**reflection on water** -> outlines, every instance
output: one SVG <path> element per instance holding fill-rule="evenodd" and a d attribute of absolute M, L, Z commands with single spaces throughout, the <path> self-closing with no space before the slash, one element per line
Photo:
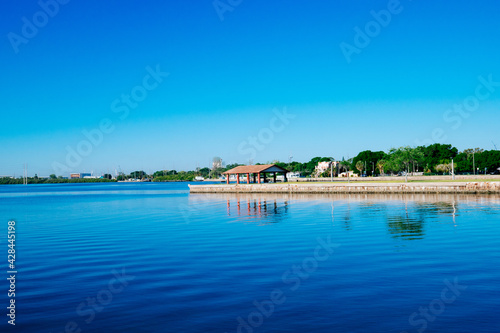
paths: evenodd
<path fill-rule="evenodd" d="M 245 216 L 250 218 L 265 219 L 267 223 L 276 223 L 282 220 L 287 213 L 288 209 L 288 200 L 278 202 L 277 198 L 273 200 L 257 199 L 243 199 L 237 198 L 234 200 L 227 199 L 227 215 L 237 214 L 238 217 Z"/>
<path fill-rule="evenodd" d="M 462 195 L 414 194 L 410 195 L 394 194 L 333 194 L 329 195 L 321 194 L 296 194 L 268 193 L 244 194 L 227 193 L 225 194 L 190 194 L 190 199 L 192 206 L 203 205 L 225 205 L 227 216 L 236 218 L 240 221 L 257 220 L 262 224 L 271 224 L 285 221 L 291 207 L 306 204 L 311 212 L 324 209 L 327 203 L 333 226 L 337 222 L 346 231 L 352 230 L 354 220 L 361 216 L 366 218 L 383 216 L 385 220 L 387 231 L 394 239 L 413 240 L 423 239 L 426 233 L 426 225 L 441 216 L 453 226 L 459 226 L 461 210 L 478 210 L 488 213 L 498 213 L 498 208 L 500 204 L 500 196 L 492 195 L 486 196 Z"/>
<path fill-rule="evenodd" d="M 401 194 L 378 195 L 247 194 L 190 194 L 186 183 L 121 184 L 0 187 L 0 214 L 3 220 L 16 219 L 19 250 L 19 265 L 23 267 L 17 298 L 22 312 L 16 328 L 19 332 L 62 332 L 70 322 L 83 332 L 280 332 L 385 332 L 418 331 L 409 320 L 413 312 L 419 312 L 417 323 L 422 321 L 421 308 L 441 311 L 437 302 L 446 279 L 468 287 L 438 319 L 428 322 L 428 332 L 497 332 L 500 270 L 496 264 L 500 259 L 500 196 Z M 104 303 L 114 269 L 136 278 L 99 311 L 87 304 L 90 298 Z M 311 271 L 306 265 L 315 256 L 319 238 L 341 246 Z M 284 292 L 285 303 L 274 305 L 272 316 L 264 316 L 276 289 Z M 260 327 L 238 328 L 240 318 L 246 321 L 264 319 Z M 77 309 L 84 303 L 81 313 L 95 313 L 95 320 L 89 324 Z"/>
<path fill-rule="evenodd" d="M 424 234 L 424 220 L 398 216 L 389 216 L 387 222 L 390 235 L 391 234 L 396 238 L 400 238 L 410 240 L 419 239 L 423 238 Z"/>
<path fill-rule="evenodd" d="M 393 213 L 387 216 L 387 222 L 389 233 L 394 236 L 392 237 L 410 240 L 417 239 L 422 239 L 425 234 L 425 230 L 424 229 L 426 221 L 438 215 L 442 215 L 451 217 L 450 221 L 455 226 L 457 226 L 457 217 L 459 214 L 456 199 L 452 197 L 450 202 L 437 201 L 435 202 L 413 202 L 410 208 L 408 200 L 404 202 L 404 211 L 395 214 Z"/>

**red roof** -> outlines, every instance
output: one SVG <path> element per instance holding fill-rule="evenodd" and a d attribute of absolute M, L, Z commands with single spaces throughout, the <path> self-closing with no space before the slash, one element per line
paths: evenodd
<path fill-rule="evenodd" d="M 223 173 L 224 174 L 237 174 L 256 173 L 260 173 L 264 172 L 268 169 L 272 168 L 276 168 L 281 169 L 277 172 L 287 172 L 289 171 L 285 169 L 274 164 L 268 164 L 266 165 L 257 165 L 239 166 L 229 170 Z M 274 170 L 272 171 L 268 171 L 270 172 L 274 172 Z"/>

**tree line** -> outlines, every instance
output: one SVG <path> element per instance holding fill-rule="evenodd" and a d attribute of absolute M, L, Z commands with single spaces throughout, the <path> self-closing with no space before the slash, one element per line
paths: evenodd
<path fill-rule="evenodd" d="M 331 169 L 320 175 L 315 175 L 317 162 L 325 162 L 335 161 L 336 166 L 333 170 L 334 175 L 341 172 L 352 171 L 359 175 L 373 176 L 378 175 L 422 172 L 426 174 L 446 174 L 451 172 L 452 167 L 457 174 L 482 174 L 499 173 L 500 163 L 500 150 L 486 150 L 479 148 L 469 149 L 459 152 L 457 148 L 449 144 L 441 144 L 437 143 L 427 146 L 391 148 L 388 152 L 367 150 L 361 152 L 355 157 L 346 159 L 336 160 L 332 157 L 316 157 L 305 163 L 295 162 L 275 162 L 280 166 L 293 172 L 300 172 L 302 176 L 322 176 L 326 177 L 330 175 Z"/>
<path fill-rule="evenodd" d="M 275 164 L 292 172 L 298 172 L 305 177 L 329 177 L 332 171 L 336 175 L 342 172 L 351 171 L 359 175 L 374 176 L 390 174 L 395 175 L 405 173 L 423 172 L 425 174 L 449 174 L 453 168 L 456 174 L 483 174 L 500 173 L 500 150 L 485 150 L 480 148 L 466 149 L 460 152 L 457 148 L 449 144 L 441 144 L 437 143 L 427 146 L 390 148 L 387 152 L 366 150 L 361 152 L 356 156 L 352 158 L 336 160 L 332 157 L 315 157 L 305 163 L 294 161 L 288 162 L 272 161 L 264 164 Z M 236 163 L 224 165 L 220 157 L 216 157 L 211 168 L 205 167 L 190 171 L 163 170 L 148 174 L 144 171 L 134 171 L 127 175 L 120 173 L 114 181 L 111 174 L 106 174 L 100 179 L 64 179 L 60 176 L 52 175 L 46 179 L 35 177 L 28 178 L 28 184 L 73 183 L 82 183 L 120 181 L 131 179 L 148 180 L 157 182 L 168 181 L 193 181 L 198 175 L 207 179 L 217 179 L 226 171 L 240 165 Z M 319 162 L 331 162 L 336 161 L 334 169 L 328 169 L 321 174 L 317 174 L 316 167 Z M 6 178 L 0 178 L 0 184 L 23 184 L 23 178 Z"/>
<path fill-rule="evenodd" d="M 58 178 L 41 178 L 34 176 L 36 177 L 27 177 L 27 184 L 50 184 L 73 183 L 92 183 L 111 182 L 115 182 L 115 180 L 105 179 L 106 178 L 91 179 L 85 178 L 87 179 L 63 179 L 62 177 Z M 2 177 L 0 180 L 0 185 L 7 185 L 24 184 L 22 176 L 21 178 Z"/>
<path fill-rule="evenodd" d="M 455 173 L 460 174 L 484 174 L 499 172 L 500 164 L 500 151 L 494 150 L 488 151 L 480 148 L 468 149 L 461 152 L 450 144 L 441 144 L 437 143 L 427 146 L 390 148 L 387 152 L 366 150 L 351 158 L 336 159 L 332 157 L 315 157 L 307 162 L 300 162 L 294 161 L 288 162 L 274 161 L 263 163 L 256 163 L 256 165 L 265 164 L 275 164 L 292 172 L 298 172 L 305 177 L 328 177 L 332 173 L 329 169 L 318 175 L 315 170 L 319 162 L 336 162 L 333 171 L 334 175 L 344 172 L 351 171 L 359 175 L 375 176 L 384 175 L 394 175 L 408 173 L 422 172 L 427 175 L 436 174 L 446 174 L 452 171 L 452 159 Z M 182 171 L 178 173 L 174 170 L 168 171 L 166 176 L 161 170 L 152 176 L 156 181 L 175 180 L 191 180 L 197 176 L 214 179 L 220 177 L 224 172 L 242 164 L 234 164 L 224 165 L 219 157 L 215 157 L 212 168 L 198 168 L 193 171 Z"/>

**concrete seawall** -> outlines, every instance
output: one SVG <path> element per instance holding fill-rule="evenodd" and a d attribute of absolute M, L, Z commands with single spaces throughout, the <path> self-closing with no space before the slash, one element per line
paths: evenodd
<path fill-rule="evenodd" d="M 480 194 L 500 194 L 500 182 L 462 182 L 432 183 L 362 183 L 340 184 L 288 183 L 266 184 L 241 184 L 199 185 L 189 185 L 191 193 L 439 193 Z"/>

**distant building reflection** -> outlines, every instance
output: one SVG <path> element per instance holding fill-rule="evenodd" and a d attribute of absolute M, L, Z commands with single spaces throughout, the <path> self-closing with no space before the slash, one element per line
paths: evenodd
<path fill-rule="evenodd" d="M 280 201 L 276 199 L 269 200 L 260 198 L 259 199 L 243 198 L 245 199 L 239 198 L 227 199 L 227 212 L 228 216 L 237 215 L 235 216 L 262 219 L 266 219 L 265 223 L 276 223 L 281 221 L 288 212 L 288 200 Z"/>

